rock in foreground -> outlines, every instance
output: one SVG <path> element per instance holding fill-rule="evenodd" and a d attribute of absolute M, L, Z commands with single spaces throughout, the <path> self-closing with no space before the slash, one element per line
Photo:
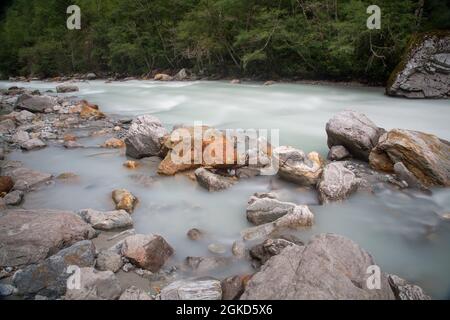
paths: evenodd
<path fill-rule="evenodd" d="M 129 259 L 133 264 L 141 268 L 154 272 L 158 272 L 160 269 L 174 252 L 173 248 L 165 241 L 165 239 L 158 235 L 144 235 L 138 234 L 126 238 L 122 245 L 121 251 L 122 255 Z"/>
<path fill-rule="evenodd" d="M 177 281 L 162 289 L 160 296 L 160 300 L 221 300 L 222 296 L 222 290 L 220 281 L 216 280 L 184 280 L 180 281 Z"/>
<path fill-rule="evenodd" d="M 286 300 L 359 300 L 374 299 L 391 300 L 395 299 L 386 275 L 381 273 L 381 286 L 379 290 L 372 290 L 368 288 L 367 283 L 369 266 L 376 265 L 371 256 L 354 242 L 341 236 L 330 234 L 323 234 L 315 237 L 304 247 L 295 245 L 287 247 L 278 255 L 272 258 L 262 267 L 261 271 L 254 275 L 247 285 L 246 290 L 240 299 L 245 300 L 271 300 L 275 299 Z"/>
<path fill-rule="evenodd" d="M 73 212 L 69 212 L 50 210 L 7 210 L 0 218 L 0 266 L 19 266 L 38 262 L 57 252 L 65 247 L 69 246 L 79 241 L 93 238 L 96 232 L 92 228 Z"/>
<path fill-rule="evenodd" d="M 112 271 L 98 271 L 92 268 L 82 268 L 80 275 L 80 288 L 68 289 L 64 299 L 68 300 L 116 300 L 120 297 L 122 290 L 119 281 Z"/>
<path fill-rule="evenodd" d="M 86 240 L 77 243 L 72 246 L 61 251 L 47 259 L 35 265 L 31 265 L 16 273 L 14 277 L 14 283 L 17 288 L 20 295 L 26 296 L 30 296 L 38 294 L 54 299 L 59 297 L 65 294 L 67 287 L 67 280 L 71 274 L 68 271 L 68 267 L 72 266 L 85 267 L 93 267 L 95 260 L 95 247 L 91 241 Z"/>

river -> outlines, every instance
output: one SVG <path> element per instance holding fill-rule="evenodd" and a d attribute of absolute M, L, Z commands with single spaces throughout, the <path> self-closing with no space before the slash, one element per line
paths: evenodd
<path fill-rule="evenodd" d="M 111 191 L 116 188 L 127 188 L 139 198 L 140 202 L 133 216 L 138 233 L 154 233 L 162 235 L 176 249 L 175 262 L 180 262 L 187 256 L 209 256 L 207 246 L 212 243 L 225 245 L 228 250 L 225 255 L 231 256 L 230 247 L 239 236 L 241 230 L 250 226 L 246 220 L 245 210 L 248 199 L 255 192 L 268 191 L 275 186 L 283 200 L 309 205 L 316 217 L 315 225 L 311 229 L 297 232 L 298 237 L 307 242 L 313 234 L 332 232 L 347 236 L 371 253 L 384 272 L 396 274 L 423 287 L 427 293 L 438 299 L 450 299 L 450 221 L 443 219 L 443 215 L 450 212 L 450 189 L 436 189 L 430 194 L 409 191 L 399 192 L 384 190 L 373 195 L 357 194 L 344 203 L 319 206 L 315 192 L 269 177 L 260 177 L 243 181 L 228 190 L 218 193 L 208 193 L 184 176 L 170 177 L 157 177 L 156 170 L 158 163 L 149 159 L 135 172 L 121 166 L 126 159 L 123 151 L 107 151 L 99 149 L 66 150 L 59 147 L 51 146 L 41 150 L 29 152 L 14 151 L 8 159 L 22 161 L 31 168 L 55 174 L 72 171 L 81 177 L 77 183 L 57 182 L 27 196 L 23 207 L 79 210 L 85 208 L 112 210 Z M 193 125 L 195 120 L 220 129 L 236 128 L 251 129 L 280 129 L 280 145 L 289 145 L 308 151 L 317 151 L 326 157 L 327 152 L 325 124 L 334 114 L 345 109 L 363 112 L 379 126 L 386 129 L 401 128 L 423 131 L 450 140 L 450 101 L 410 100 L 386 97 L 381 88 L 291 84 L 262 85 L 258 83 L 232 85 L 225 82 L 170 82 L 136 81 L 105 83 L 101 80 L 77 84 L 81 91 L 75 94 L 97 104 L 107 114 L 123 118 L 151 113 L 161 119 L 168 129 L 177 124 Z M 20 83 L 0 82 L 0 89 L 15 85 L 47 91 L 55 89 L 56 83 L 42 82 Z M 210 275 L 222 276 L 248 272 L 251 266 L 242 261 Z M 206 239 L 195 243 L 187 239 L 186 232 L 193 227 L 207 231 Z M 86 139 L 85 144 L 102 144 L 104 138 Z"/>

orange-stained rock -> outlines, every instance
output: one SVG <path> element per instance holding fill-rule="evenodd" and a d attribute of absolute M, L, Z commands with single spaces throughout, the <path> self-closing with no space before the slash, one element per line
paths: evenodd
<path fill-rule="evenodd" d="M 102 147 L 106 148 L 117 149 L 125 147 L 125 144 L 123 140 L 115 138 L 111 138 L 106 141 L 105 142 L 102 146 Z"/>
<path fill-rule="evenodd" d="M 222 168 L 233 167 L 237 162 L 237 157 L 234 142 L 227 138 L 225 134 L 215 129 L 204 126 L 199 128 L 189 127 L 184 127 L 176 129 L 171 135 L 167 137 L 164 145 L 169 150 L 166 157 L 159 166 L 158 173 L 164 175 L 175 175 L 176 173 L 201 167 Z"/>
<path fill-rule="evenodd" d="M 129 160 L 131 161 L 126 161 L 124 164 L 125 167 L 129 169 L 136 169 L 139 165 L 139 163 L 135 161 L 133 161 Z"/>
<path fill-rule="evenodd" d="M 81 103 L 81 108 L 80 117 L 84 119 L 100 119 L 105 118 L 105 115 L 101 112 L 99 110 L 98 106 L 96 105 L 91 104 L 84 100 Z"/>
<path fill-rule="evenodd" d="M 158 272 L 160 269 L 174 252 L 173 248 L 167 243 L 165 239 L 158 235 L 146 235 L 138 234 L 127 237 L 124 241 L 121 250 L 122 255 L 129 259 L 134 265 L 152 272 Z"/>
<path fill-rule="evenodd" d="M 117 189 L 112 192 L 112 198 L 114 202 L 116 205 L 116 209 L 119 210 L 124 210 L 128 212 L 128 213 L 132 213 L 138 201 L 138 199 L 132 194 L 128 191 L 124 189 Z"/>
<path fill-rule="evenodd" d="M 8 193 L 11 191 L 14 186 L 14 184 L 12 178 L 8 176 L 0 176 L 0 193 Z"/>
<path fill-rule="evenodd" d="M 440 139 L 433 135 L 421 132 L 399 129 L 394 129 L 381 136 L 377 145 L 372 152 L 371 166 L 376 169 L 381 169 L 386 166 L 387 158 L 393 166 L 397 163 L 402 163 L 405 168 L 411 173 L 426 187 L 437 186 L 450 186 L 450 142 Z M 380 157 L 384 157 L 382 162 Z"/>
<path fill-rule="evenodd" d="M 75 141 L 77 140 L 77 137 L 74 135 L 70 134 L 66 134 L 65 136 L 64 134 L 64 142 Z"/>

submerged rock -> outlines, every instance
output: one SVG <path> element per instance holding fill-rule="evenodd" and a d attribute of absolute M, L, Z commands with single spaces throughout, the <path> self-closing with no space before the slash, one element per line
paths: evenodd
<path fill-rule="evenodd" d="M 312 185 L 312 186 L 316 185 L 319 180 L 322 173 L 324 163 L 320 156 L 317 152 L 312 152 L 307 155 L 301 150 L 295 149 L 296 148 L 282 146 L 274 150 L 274 154 L 279 162 L 279 176 L 284 179 L 298 184 L 308 186 Z"/>
<path fill-rule="evenodd" d="M 381 170 L 391 167 L 394 169 L 394 164 L 398 163 L 402 163 L 406 169 L 410 172 L 426 187 L 437 186 L 450 186 L 450 142 L 440 139 L 433 135 L 420 132 L 400 129 L 394 129 L 383 135 L 370 157 L 370 163 L 373 168 Z"/>
<path fill-rule="evenodd" d="M 327 203 L 335 201 L 342 201 L 348 197 L 357 190 L 360 184 L 360 181 L 352 171 L 346 168 L 344 162 L 335 162 L 327 165 L 324 170 L 321 181 L 318 186 L 319 196 L 321 203 Z"/>
<path fill-rule="evenodd" d="M 165 287 L 161 290 L 160 297 L 161 300 L 222 300 L 222 290 L 220 281 L 216 280 L 180 280 L 182 281 L 177 281 Z"/>
<path fill-rule="evenodd" d="M 164 156 L 163 143 L 164 138 L 168 133 L 162 124 L 160 120 L 153 116 L 149 115 L 144 115 L 136 118 L 129 129 L 125 140 L 127 156 L 137 159 L 153 156 Z"/>
<path fill-rule="evenodd" d="M 102 147 L 106 148 L 115 149 L 119 149 L 125 147 L 125 143 L 121 140 L 116 138 L 111 138 L 106 141 L 105 142 L 102 146 Z"/>
<path fill-rule="evenodd" d="M 138 201 L 138 199 L 132 194 L 127 190 L 123 189 L 117 189 L 112 192 L 112 198 L 116 206 L 117 211 L 118 210 L 124 210 L 128 212 L 128 213 L 132 213 Z"/>
<path fill-rule="evenodd" d="M 187 237 L 191 240 L 196 241 L 202 238 L 203 236 L 203 232 L 198 229 L 194 228 L 190 230 L 189 230 L 187 234 Z"/>
<path fill-rule="evenodd" d="M 384 132 L 384 130 L 379 128 L 369 119 L 364 114 L 354 111 L 346 110 L 335 115 L 326 125 L 326 130 L 328 137 L 328 145 L 331 149 L 334 146 L 343 146 L 356 158 L 366 161 L 368 161 L 370 152 L 377 144 L 380 137 Z"/>
<path fill-rule="evenodd" d="M 129 169 L 136 169 L 139 165 L 139 163 L 135 161 L 127 161 L 122 165 L 125 167 Z"/>
<path fill-rule="evenodd" d="M 0 252 L 0 266 L 20 266 L 39 262 L 62 249 L 79 241 L 93 238 L 96 232 L 92 228 L 73 212 L 46 210 L 41 210 L 7 210 L 0 217 Z"/>
<path fill-rule="evenodd" d="M 222 175 L 215 174 L 203 168 L 200 168 L 195 171 L 195 175 L 197 180 L 200 185 L 206 189 L 211 192 L 219 191 L 227 189 L 234 185 L 235 181 L 230 178 L 221 176 Z"/>
<path fill-rule="evenodd" d="M 133 221 L 129 213 L 124 210 L 113 211 L 105 212 L 98 211 L 90 209 L 82 210 L 79 213 L 80 216 L 95 229 L 102 230 L 110 230 L 130 227 L 133 226 Z"/>
<path fill-rule="evenodd" d="M 37 294 L 55 299 L 65 294 L 67 287 L 67 280 L 71 274 L 67 272 L 69 266 L 86 267 L 92 267 L 95 262 L 95 247 L 91 241 L 86 240 L 77 243 L 68 248 L 64 249 L 47 259 L 37 264 L 29 266 L 21 270 L 14 275 L 14 284 L 18 289 L 20 295 L 28 296 Z"/>
<path fill-rule="evenodd" d="M 380 289 L 376 290 L 369 288 L 367 280 L 371 274 L 369 267 L 376 265 L 371 256 L 352 241 L 341 236 L 330 234 L 323 234 L 314 237 L 306 246 L 289 246 L 273 257 L 250 279 L 240 300 L 361 300 L 371 299 L 391 300 L 395 298 L 388 282 L 387 276 L 383 273 L 380 274 Z"/>
<path fill-rule="evenodd" d="M 79 143 L 75 141 L 69 140 L 71 141 L 65 141 L 64 144 L 63 144 L 66 149 L 75 149 L 84 148 L 84 146 Z"/>
<path fill-rule="evenodd" d="M 123 242 L 121 249 L 121 253 L 135 265 L 143 269 L 158 273 L 159 269 L 160 269 L 174 252 L 173 248 L 165 241 L 165 239 L 158 235 L 143 235 L 139 234 L 127 237 Z"/>
<path fill-rule="evenodd" d="M 119 281 L 112 271 L 98 271 L 92 268 L 81 268 L 80 277 L 80 289 L 71 289 L 67 290 L 65 297 L 66 300 L 116 300 L 120 297 L 122 290 Z"/>
<path fill-rule="evenodd" d="M 386 90 L 388 95 L 410 98 L 450 98 L 450 31 L 434 31 L 413 36 L 407 49 L 405 55 L 400 63 L 391 75 Z"/>

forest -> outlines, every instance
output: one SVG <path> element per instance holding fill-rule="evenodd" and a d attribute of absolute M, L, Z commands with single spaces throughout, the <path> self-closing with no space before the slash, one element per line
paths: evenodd
<path fill-rule="evenodd" d="M 0 12 L 0 72 L 3 79 L 13 75 L 44 77 L 90 72 L 123 76 L 142 76 L 156 70 L 175 70 L 186 67 L 199 76 L 218 77 L 236 76 L 257 79 L 308 79 L 345 81 L 354 80 L 369 83 L 384 83 L 400 60 L 408 41 L 414 33 L 442 29 L 450 29 L 450 1 L 441 0 L 237 0 L 17 0 L 5 3 Z M 81 30 L 68 30 L 66 26 L 67 14 L 65 9 L 74 3 L 81 8 Z M 377 4 L 381 9 L 381 30 L 369 30 L 366 25 L 368 5 Z"/>

